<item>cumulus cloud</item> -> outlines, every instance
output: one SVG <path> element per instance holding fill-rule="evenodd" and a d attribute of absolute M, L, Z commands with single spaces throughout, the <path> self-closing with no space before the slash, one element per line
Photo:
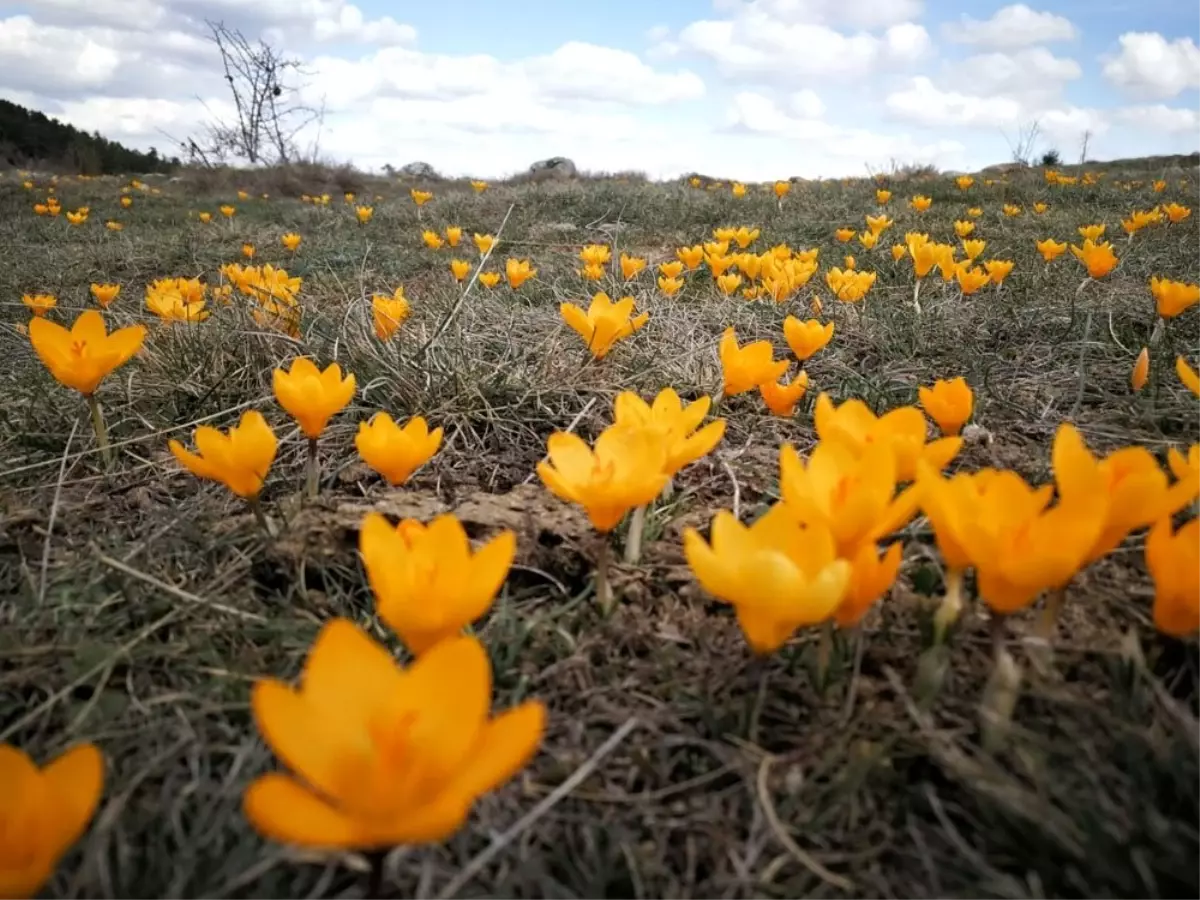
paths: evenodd
<path fill-rule="evenodd" d="M 961 164 L 965 146 L 953 139 L 916 140 L 909 135 L 882 132 L 860 127 L 839 125 L 805 115 L 809 110 L 786 108 L 769 96 L 755 92 L 743 91 L 735 95 L 729 109 L 725 131 L 732 134 L 789 144 L 798 158 L 828 174 L 855 174 L 889 165 L 897 159 L 909 163 L 954 166 Z"/>
<path fill-rule="evenodd" d="M 1158 103 L 1102 112 L 1066 102 L 1064 89 L 1082 77 L 1081 64 L 1031 44 L 1033 33 L 1051 41 L 1069 36 L 1057 16 L 1009 6 L 985 22 L 965 20 L 950 27 L 975 53 L 931 71 L 922 66 L 935 55 L 918 0 L 714 0 L 712 16 L 675 32 L 658 25 L 643 32 L 651 48 L 642 54 L 577 39 L 523 58 L 426 52 L 414 27 L 346 0 L 25 0 L 21 13 L 0 19 L 0 95 L 142 149 L 195 134 L 213 117 L 231 114 L 214 46 L 206 38 L 204 19 L 220 19 L 252 38 L 262 35 L 302 60 L 309 75 L 300 100 L 326 108 L 320 155 L 370 168 L 425 159 L 444 172 L 492 177 L 523 170 L 535 159 L 566 154 L 586 169 L 639 168 L 658 178 L 695 170 L 750 180 L 802 175 L 855 174 L 899 160 L 963 169 L 1005 156 L 1004 137 L 1037 119 L 1048 142 L 1064 148 L 1084 131 L 1114 133 L 1108 145 L 1129 154 L 1195 140 L 1198 113 Z M 1125 35 L 1121 55 L 1104 63 L 1108 79 L 1155 102 L 1176 85 L 1197 85 L 1192 39 L 1168 42 L 1160 35 Z M 709 84 L 687 65 L 692 58 L 710 61 L 717 74 Z M 1033 23 L 1018 46 L 1010 35 L 1015 23 Z M 300 136 L 307 148 L 316 132 Z"/>
<path fill-rule="evenodd" d="M 1170 107 L 1164 104 L 1123 107 L 1115 112 L 1115 116 L 1119 121 L 1134 126 L 1139 129 L 1171 135 L 1182 135 L 1189 134 L 1194 137 L 1200 130 L 1200 114 L 1196 109 Z"/>
<path fill-rule="evenodd" d="M 1057 95 L 1067 82 L 1079 79 L 1082 75 L 1082 68 L 1074 59 L 1056 57 L 1042 46 L 1010 53 L 994 52 L 973 56 L 955 64 L 947 71 L 947 76 L 954 84 L 966 86 L 973 92 L 982 96 L 1032 93 Z"/>
<path fill-rule="evenodd" d="M 725 76 L 782 82 L 799 81 L 818 76 L 862 79 L 881 69 L 913 62 L 927 52 L 930 46 L 929 36 L 922 26 L 908 23 L 892 26 L 881 36 L 863 32 L 845 34 L 824 25 L 803 23 L 787 24 L 764 18 L 759 13 L 751 12 L 738 19 L 698 21 L 686 26 L 679 35 L 678 43 L 682 48 L 712 60 Z"/>
<path fill-rule="evenodd" d="M 1128 32 L 1119 37 L 1120 53 L 1104 62 L 1103 73 L 1107 80 L 1132 95 L 1148 99 L 1169 99 L 1188 89 L 1200 88 L 1200 50 L 1191 37 L 1182 37 L 1170 42 L 1158 32 Z"/>
<path fill-rule="evenodd" d="M 999 49 L 1009 49 L 1044 43 L 1072 40 L 1077 33 L 1073 24 L 1065 17 L 1049 12 L 1036 11 L 1024 4 L 1014 4 L 1000 9 L 988 20 L 978 20 L 964 14 L 958 22 L 948 22 L 943 27 L 943 33 L 950 41 Z"/>
<path fill-rule="evenodd" d="M 966 128 L 998 130 L 1012 134 L 1037 122 L 1040 132 L 1053 142 L 1068 143 L 1080 140 L 1085 133 L 1100 134 L 1109 128 L 1105 115 L 1098 110 L 1082 108 L 1060 102 L 1052 105 L 1036 105 L 1011 96 L 971 93 L 939 88 L 927 77 L 915 77 L 906 88 L 889 93 L 885 101 L 886 108 L 894 118 L 933 128 Z"/>
<path fill-rule="evenodd" d="M 684 27 L 674 39 L 660 41 L 655 50 L 662 57 L 689 54 L 710 59 L 727 78 L 782 85 L 799 84 L 813 77 L 862 79 L 880 71 L 913 64 L 931 53 L 931 41 L 924 27 L 908 19 L 921 13 L 922 3 L 899 0 L 848 3 L 829 0 L 751 0 L 747 2 L 717 2 L 714 7 L 728 17 L 698 20 Z M 844 32 L 841 25 L 859 29 Z"/>
<path fill-rule="evenodd" d="M 896 118 L 926 126 L 978 126 L 995 127 L 1013 124 L 1020 121 L 1022 113 L 1021 105 L 1013 99 L 1001 97 L 991 98 L 938 88 L 929 77 L 918 76 L 911 79 L 907 87 L 887 94 L 885 106 Z"/>
<path fill-rule="evenodd" d="M 821 24 L 833 26 L 842 25 L 864 29 L 877 29 L 914 20 L 923 15 L 924 0 L 856 0 L 850 3 L 843 0 L 735 0 L 716 0 L 713 7 L 718 11 L 740 14 L 759 14 L 782 24 Z"/>
<path fill-rule="evenodd" d="M 399 48 L 385 48 L 355 60 L 323 55 L 310 62 L 311 76 L 303 97 L 312 104 L 324 99 L 327 106 L 340 109 L 375 97 L 451 100 L 469 96 L 484 97 L 493 116 L 508 110 L 532 110 L 538 103 L 613 103 L 628 106 L 650 106 L 700 98 L 706 89 L 702 80 L 689 71 L 659 72 L 630 52 L 572 41 L 549 54 L 509 63 L 488 55 L 452 56 Z"/>

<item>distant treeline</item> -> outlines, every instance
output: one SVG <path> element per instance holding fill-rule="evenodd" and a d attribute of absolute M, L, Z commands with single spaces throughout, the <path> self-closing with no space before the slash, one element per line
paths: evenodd
<path fill-rule="evenodd" d="M 0 160 L 12 166 L 29 166 L 44 165 L 90 175 L 109 174 L 167 172 L 180 165 L 178 158 L 163 158 L 153 147 L 147 152 L 131 150 L 96 133 L 90 134 L 41 113 L 0 99 Z"/>

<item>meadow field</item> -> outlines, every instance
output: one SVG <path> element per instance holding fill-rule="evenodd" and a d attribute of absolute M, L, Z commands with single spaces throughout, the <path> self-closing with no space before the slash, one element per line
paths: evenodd
<path fill-rule="evenodd" d="M 0 740 L 43 765 L 73 745 L 94 744 L 105 774 L 57 795 L 75 821 L 0 803 L 0 837 L 53 870 L 43 895 L 84 897 L 637 897 L 1196 896 L 1200 888 L 1200 712 L 1196 514 L 1200 401 L 1186 383 L 1200 359 L 1200 229 L 1193 158 L 953 177 L 933 174 L 743 186 L 703 178 L 653 185 L 633 175 L 495 184 L 369 178 L 346 171 L 188 173 L 170 181 L 0 173 Z M 343 655 L 303 714 L 273 727 L 262 678 L 294 684 L 319 633 L 332 654 L 337 631 Z M 358 779 L 357 799 L 326 789 L 321 812 L 294 797 L 255 814 L 247 785 L 287 767 L 319 789 L 324 765 Z M 426 673 L 387 740 L 356 718 L 392 683 L 380 645 L 405 666 L 416 649 Z M 421 745 L 422 715 L 453 731 L 490 687 L 471 653 L 482 643 L 490 660 L 493 719 L 492 743 Z M 481 795 L 460 829 L 413 826 L 456 764 Z M 142 325 L 82 387 L 78 368 L 100 342 L 93 323 L 64 334 L 85 310 L 98 310 L 108 331 Z M 392 802 L 387 771 L 405 781 L 397 828 L 412 841 L 364 839 L 365 805 Z M 617 413 L 633 420 L 665 388 L 704 408 L 607 431 Z M 381 412 L 441 429 L 440 444 L 415 433 L 360 438 L 360 426 Z M 275 436 L 225 444 L 196 428 L 228 429 L 258 410 Z M 287 372 L 299 356 L 354 376 L 353 386 Z M 0 848 L 0 897 L 41 886 L 3 877 L 26 863 Z M 629 303 L 585 316 L 598 291 Z M 887 430 L 923 409 L 920 436 Z M 468 560 L 463 533 L 488 556 L 489 573 Z M 21 783 L 0 753 L 0 785 Z M 886 510 L 862 498 L 881 483 Z M 1079 229 L 1106 226 L 1089 247 Z"/>

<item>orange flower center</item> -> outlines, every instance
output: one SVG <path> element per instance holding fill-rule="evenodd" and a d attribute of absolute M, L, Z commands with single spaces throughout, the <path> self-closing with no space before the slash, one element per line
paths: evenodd
<path fill-rule="evenodd" d="M 412 730 L 417 718 L 417 712 L 410 710 L 406 711 L 397 716 L 390 714 L 385 710 L 376 715 L 368 725 L 368 731 L 375 749 L 387 769 L 394 771 L 399 770 L 409 754 Z"/>
<path fill-rule="evenodd" d="M 77 358 L 81 358 L 85 356 L 87 352 L 87 340 L 77 339 L 72 342 L 70 350 L 72 355 Z"/>

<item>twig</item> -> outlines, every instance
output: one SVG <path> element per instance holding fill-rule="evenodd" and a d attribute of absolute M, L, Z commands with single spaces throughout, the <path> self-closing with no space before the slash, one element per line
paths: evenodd
<path fill-rule="evenodd" d="M 797 844 L 784 827 L 770 797 L 767 782 L 770 766 L 778 758 L 772 755 L 766 755 L 759 766 L 756 782 L 757 795 L 768 824 L 778 840 L 806 870 L 826 883 L 848 893 L 853 890 L 853 883 L 845 878 L 830 871 Z"/>
<path fill-rule="evenodd" d="M 156 631 L 183 613 L 183 607 L 175 607 L 140 631 L 124 644 L 111 654 L 91 667 L 75 679 L 48 697 L 41 703 L 14 721 L 0 733 L 0 742 L 5 742 L 22 728 L 79 686 L 110 665 L 112 661 L 126 654 Z"/>
<path fill-rule="evenodd" d="M 725 471 L 728 475 L 733 485 L 732 512 L 735 519 L 740 519 L 740 486 L 737 477 L 727 459 L 721 458 L 720 461 Z"/>
<path fill-rule="evenodd" d="M 161 580 L 149 574 L 136 569 L 119 560 L 115 559 L 97 551 L 95 555 L 99 562 L 145 583 L 188 603 L 205 607 L 249 621 L 262 622 L 268 621 L 265 617 L 203 598 Z"/>
<path fill-rule="evenodd" d="M 1077 396 L 1068 416 L 1071 420 L 1077 415 L 1082 405 L 1086 383 L 1086 356 L 1093 318 L 1094 309 L 1089 307 L 1085 321 L 1084 333 L 1081 345 L 1078 367 L 1078 379 Z"/>
<path fill-rule="evenodd" d="M 631 717 L 606 740 L 595 752 L 552 792 L 530 810 L 507 830 L 494 839 L 490 845 L 470 860 L 437 896 L 437 900 L 446 900 L 457 895 L 486 865 L 547 812 L 588 778 L 606 756 L 616 749 L 639 724 L 637 717 Z"/>
<path fill-rule="evenodd" d="M 51 541 L 60 501 L 62 488 L 65 478 L 67 461 L 70 457 L 70 448 L 78 426 L 78 418 L 72 423 L 72 428 L 65 445 L 49 513 L 40 566 L 40 580 L 37 606 L 43 606 L 48 586 L 48 571 Z"/>
<path fill-rule="evenodd" d="M 158 438 L 166 434 L 176 433 L 184 430 L 222 417 L 230 413 L 261 405 L 264 402 L 271 400 L 272 395 L 264 395 L 179 425 L 130 438 L 109 445 L 114 449 Z M 49 459 L 0 471 L 0 478 L 11 476 L 53 465 L 55 460 Z M 96 447 L 71 454 L 70 459 L 78 459 L 99 452 Z"/>
<path fill-rule="evenodd" d="M 512 212 L 516 208 L 513 202 L 509 207 L 497 231 L 492 245 L 481 259 L 470 280 L 452 307 L 439 323 L 430 337 L 416 352 L 412 359 L 414 363 L 422 359 L 430 348 L 440 337 L 457 314 L 476 283 L 479 275 L 490 258 L 492 252 L 500 243 L 500 238 Z"/>

